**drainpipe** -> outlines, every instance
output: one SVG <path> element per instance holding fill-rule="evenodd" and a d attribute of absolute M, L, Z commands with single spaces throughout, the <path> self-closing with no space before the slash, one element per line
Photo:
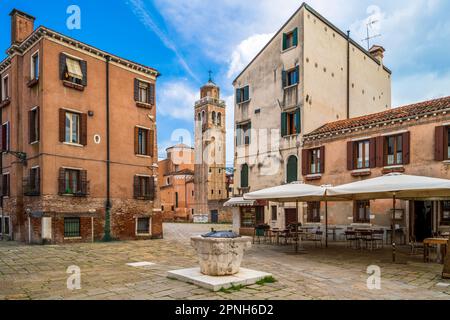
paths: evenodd
<path fill-rule="evenodd" d="M 109 92 L 110 88 L 109 69 L 111 56 L 106 56 L 106 144 L 107 152 L 106 171 L 107 169 L 106 178 L 106 193 L 105 213 L 105 217 L 104 236 L 103 241 L 107 242 L 111 241 L 111 228 L 110 224 L 111 206 L 112 208 L 110 193 L 110 97 Z"/>
<path fill-rule="evenodd" d="M 0 239 L 3 240 L 7 238 L 4 235 L 5 229 L 3 224 L 4 220 L 4 214 L 3 195 L 3 189 L 0 195 L 0 201 L 1 215 L 0 226 L 2 230 L 2 234 L 0 236 L 1 237 Z M 3 172 L 3 155 L 4 154 L 0 153 L 0 176 L 2 176 Z M 2 117 L 3 109 L 0 109 L 0 124 L 1 124 L 3 120 Z M 0 99 L 1 101 L 1 96 Z"/>
<path fill-rule="evenodd" d="M 350 30 L 348 30 L 347 33 L 347 119 L 351 118 L 350 117 Z"/>

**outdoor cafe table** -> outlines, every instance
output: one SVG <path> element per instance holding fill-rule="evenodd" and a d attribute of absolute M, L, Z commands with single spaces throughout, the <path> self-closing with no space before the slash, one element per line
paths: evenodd
<path fill-rule="evenodd" d="M 448 238 L 428 238 L 423 241 L 424 249 L 424 262 L 428 262 L 430 261 L 429 252 L 429 247 L 432 245 L 437 245 L 438 247 L 438 260 L 441 264 L 443 262 L 447 251 Z"/>
<path fill-rule="evenodd" d="M 343 228 L 334 226 L 333 228 L 333 226 L 329 226 L 328 229 L 330 231 L 332 231 L 333 239 L 333 241 L 336 241 L 336 231 L 339 230 L 343 230 Z M 328 238 L 328 235 L 327 236 Z"/>

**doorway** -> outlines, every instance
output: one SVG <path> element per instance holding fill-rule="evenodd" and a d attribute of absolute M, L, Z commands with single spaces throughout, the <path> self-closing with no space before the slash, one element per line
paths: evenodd
<path fill-rule="evenodd" d="M 218 210 L 211 210 L 211 223 L 217 224 L 219 221 Z"/>
<path fill-rule="evenodd" d="M 290 224 L 294 224 L 298 223 L 297 209 L 285 209 L 285 227 L 289 226 Z"/>
<path fill-rule="evenodd" d="M 429 201 L 414 201 L 414 215 L 412 221 L 413 225 L 412 232 L 413 236 L 415 237 L 417 242 L 421 242 L 425 239 L 431 237 L 433 233 L 433 202 Z"/>

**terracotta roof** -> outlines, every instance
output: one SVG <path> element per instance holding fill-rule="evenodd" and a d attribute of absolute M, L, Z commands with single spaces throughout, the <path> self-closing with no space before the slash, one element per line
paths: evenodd
<path fill-rule="evenodd" d="M 450 110 L 450 96 L 441 98 L 395 108 L 382 112 L 334 122 L 328 123 L 305 136 L 305 138 L 309 138 L 313 136 L 332 133 L 334 132 L 345 131 L 356 128 L 360 128 L 401 119 L 406 119 L 446 110 Z"/>

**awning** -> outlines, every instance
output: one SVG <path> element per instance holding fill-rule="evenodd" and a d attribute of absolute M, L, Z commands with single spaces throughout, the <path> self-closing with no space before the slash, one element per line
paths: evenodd
<path fill-rule="evenodd" d="M 67 70 L 70 77 L 76 78 L 77 79 L 82 80 L 83 76 L 83 74 L 81 70 L 80 63 L 78 60 L 67 58 L 66 61 Z"/>
<path fill-rule="evenodd" d="M 224 203 L 224 207 L 248 207 L 255 206 L 256 202 L 257 201 L 251 200 L 246 200 L 242 197 L 234 197 L 236 198 L 231 198 L 231 199 Z"/>

